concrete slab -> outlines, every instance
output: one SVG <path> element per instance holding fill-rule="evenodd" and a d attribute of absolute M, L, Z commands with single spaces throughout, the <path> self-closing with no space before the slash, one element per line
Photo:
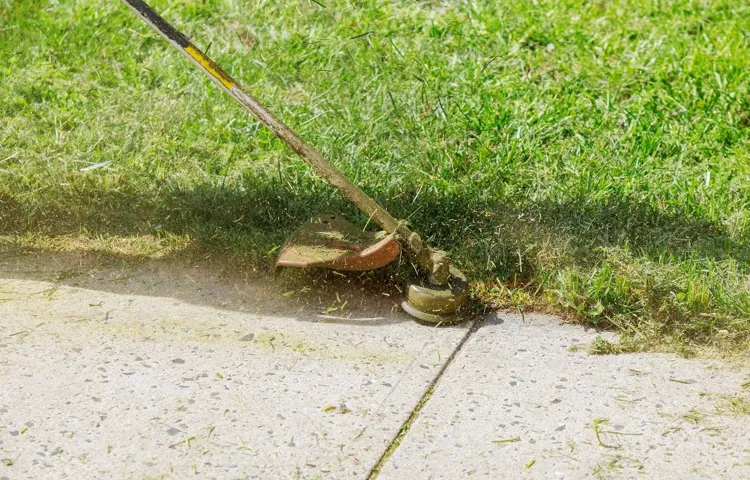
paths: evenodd
<path fill-rule="evenodd" d="M 466 330 L 466 326 L 437 329 L 417 325 L 392 307 L 395 301 L 343 286 L 327 293 L 281 291 L 255 280 L 228 282 L 200 269 L 178 268 L 159 263 L 133 268 L 97 269 L 59 264 L 56 257 L 42 259 L 32 266 L 25 260 L 0 263 L 0 478 L 363 478 L 374 465 Z"/>
<path fill-rule="evenodd" d="M 591 342 L 597 334 L 550 318 L 501 315 L 475 332 L 439 381 L 435 391 L 401 443 L 382 470 L 379 479 L 476 478 L 750 478 L 750 392 L 741 387 L 750 377 L 722 362 L 684 359 L 664 354 L 592 356 L 574 346 Z"/>

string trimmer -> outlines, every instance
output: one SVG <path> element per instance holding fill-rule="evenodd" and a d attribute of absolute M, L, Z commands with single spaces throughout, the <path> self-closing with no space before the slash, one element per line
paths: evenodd
<path fill-rule="evenodd" d="M 242 88 L 239 84 L 176 29 L 141 0 L 121 0 L 152 28 L 160 34 L 241 105 L 272 131 L 330 184 L 335 187 L 384 231 L 375 233 L 360 229 L 341 218 L 333 216 L 320 216 L 303 225 L 282 249 L 277 261 L 280 266 L 309 268 L 320 267 L 344 270 L 369 270 L 379 268 L 395 260 L 403 247 L 426 273 L 426 278 L 409 284 L 402 308 L 416 319 L 431 323 L 448 323 L 458 319 L 458 313 L 468 298 L 468 285 L 465 277 L 452 263 L 448 255 L 443 251 L 430 248 L 405 222 L 397 220 L 349 180 L 330 163 Z"/>

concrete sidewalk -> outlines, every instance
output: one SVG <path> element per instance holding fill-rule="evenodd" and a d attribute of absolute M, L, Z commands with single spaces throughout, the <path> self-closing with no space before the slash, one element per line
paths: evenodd
<path fill-rule="evenodd" d="M 750 389 L 742 389 L 750 377 L 720 362 L 688 360 L 665 354 L 643 354 L 594 356 L 587 354 L 587 347 L 598 335 L 545 316 L 493 315 L 470 338 L 440 380 L 435 391 L 381 472 L 380 478 L 634 478 L 750 478 Z"/>
<path fill-rule="evenodd" d="M 394 308 L 394 299 L 342 284 L 327 292 L 285 292 L 259 281 L 228 280 L 206 270 L 179 268 L 158 261 L 135 267 L 71 269 L 49 257 L 0 260 L 0 478 L 369 478 L 451 478 L 584 477 L 629 478 L 636 476 L 750 478 L 750 416 L 744 414 L 747 374 L 720 363 L 679 359 L 670 355 L 589 356 L 583 347 L 597 335 L 550 318 L 492 314 L 468 337 L 468 325 L 438 329 L 418 325 Z"/>

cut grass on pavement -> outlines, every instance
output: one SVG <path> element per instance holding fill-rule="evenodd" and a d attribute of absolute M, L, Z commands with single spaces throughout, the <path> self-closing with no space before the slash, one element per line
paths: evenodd
<path fill-rule="evenodd" d="M 741 0 L 447 2 L 381 1 L 158 1 L 153 6 L 195 41 L 272 110 L 399 218 L 407 219 L 433 245 L 448 249 L 472 278 L 474 291 L 484 301 L 495 306 L 553 311 L 589 325 L 618 329 L 629 336 L 629 345 L 696 344 L 748 351 L 750 326 L 750 6 Z M 280 141 L 236 105 L 118 1 L 38 1 L 0 0 L 0 225 L 5 242 L 72 234 L 88 238 L 157 237 L 180 238 L 241 259 L 253 268 L 270 269 L 272 252 L 302 222 L 316 213 L 339 212 L 364 224 L 366 219 L 297 159 Z"/>

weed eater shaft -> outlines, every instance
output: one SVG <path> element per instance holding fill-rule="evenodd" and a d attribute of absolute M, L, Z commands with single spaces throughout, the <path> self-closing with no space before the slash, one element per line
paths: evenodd
<path fill-rule="evenodd" d="M 317 151 L 305 142 L 294 132 L 271 113 L 253 97 L 245 92 L 240 85 L 194 45 L 190 42 L 188 38 L 171 25 L 142 0 L 121 0 L 150 26 L 160 34 L 189 59 L 218 85 L 270 129 L 304 160 L 383 229 L 397 238 L 415 258 L 418 264 L 430 273 L 432 282 L 436 284 L 447 284 L 449 276 L 450 261 L 445 252 L 429 248 L 418 235 L 396 219 L 343 175 Z"/>

